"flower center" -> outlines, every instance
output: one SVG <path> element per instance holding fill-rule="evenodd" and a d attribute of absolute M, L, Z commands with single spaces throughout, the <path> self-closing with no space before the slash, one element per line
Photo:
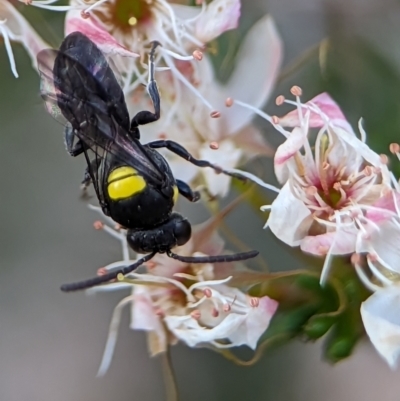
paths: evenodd
<path fill-rule="evenodd" d="M 152 15 L 152 6 L 153 0 L 114 0 L 116 1 L 106 3 L 109 7 L 108 14 L 111 21 L 110 21 L 113 26 L 117 27 L 123 31 L 128 31 L 139 24 L 148 22 Z"/>
<path fill-rule="evenodd" d="M 318 190 L 318 193 L 325 203 L 327 204 L 334 209 L 336 209 L 339 205 L 338 206 L 339 203 L 342 199 L 342 195 L 339 191 L 332 187 L 326 191 L 322 190 Z"/>

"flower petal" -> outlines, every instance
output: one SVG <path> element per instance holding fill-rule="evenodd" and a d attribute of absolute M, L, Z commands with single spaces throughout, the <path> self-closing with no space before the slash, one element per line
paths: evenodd
<path fill-rule="evenodd" d="M 372 343 L 381 356 L 382 356 L 393 370 L 398 366 L 398 362 L 400 355 L 400 289 L 397 285 L 377 291 L 361 304 L 361 314 L 365 329 Z"/>
<path fill-rule="evenodd" d="M 279 182 L 282 183 L 286 182 L 289 176 L 287 165 L 288 160 L 292 159 L 297 153 L 304 145 L 307 140 L 307 132 L 296 126 L 289 135 L 285 142 L 278 147 L 275 154 L 274 159 L 274 165 L 275 173 Z"/>
<path fill-rule="evenodd" d="M 240 11 L 241 5 L 240 0 L 215 0 L 208 4 L 205 10 L 196 21 L 195 32 L 197 38 L 204 43 L 207 43 L 214 39 L 226 31 L 237 28 L 240 15 Z"/>
<path fill-rule="evenodd" d="M 379 223 L 379 230 L 373 230 L 367 238 L 366 240 L 369 244 L 369 251 L 377 254 L 385 265 L 388 268 L 397 273 L 400 273 L 400 250 L 399 246 L 400 240 L 400 230 L 399 223 L 392 220 L 387 220 Z"/>
<path fill-rule="evenodd" d="M 6 29 L 12 34 L 11 40 L 17 41 L 24 45 L 32 60 L 32 64 L 36 69 L 36 59 L 37 53 L 46 48 L 50 47 L 46 42 L 45 43 L 28 22 L 9 1 L 0 0 L 0 20 L 5 20 Z"/>
<path fill-rule="evenodd" d="M 208 144 L 204 145 L 200 150 L 199 154 L 201 159 L 207 160 L 223 168 L 231 169 L 237 166 L 242 154 L 242 150 L 236 147 L 232 141 L 226 140 L 219 143 L 219 148 L 215 150 L 211 149 Z M 212 195 L 216 196 L 218 195 L 222 197 L 228 194 L 231 177 L 223 174 L 216 174 L 214 170 L 209 168 L 201 170 L 207 183 L 207 188 Z"/>
<path fill-rule="evenodd" d="M 338 231 L 312 236 L 306 236 L 301 243 L 300 247 L 302 251 L 321 256 L 325 256 L 333 244 L 332 254 L 337 255 L 343 255 L 353 253 L 355 250 L 357 234 L 357 230 L 355 228 L 352 230 L 347 228 Z"/>
<path fill-rule="evenodd" d="M 245 126 L 249 124 L 254 115 L 252 111 L 243 107 L 233 107 L 226 109 L 224 106 L 226 97 L 236 98 L 257 108 L 261 108 L 268 99 L 275 83 L 278 74 L 282 59 L 282 43 L 277 31 L 272 17 L 266 15 L 259 20 L 250 30 L 247 34 L 242 43 L 236 58 L 236 67 L 226 85 L 221 87 L 218 94 L 220 101 L 218 105 L 215 99 L 214 104 L 224 110 L 228 133 L 232 134 L 240 130 Z"/>
<path fill-rule="evenodd" d="M 103 53 L 113 55 L 120 55 L 126 57 L 136 57 L 140 56 L 121 45 L 103 28 L 97 22 L 91 15 L 89 18 L 82 18 L 79 10 L 72 10 L 67 13 L 65 25 L 65 34 L 67 35 L 73 32 L 78 31 L 84 34 L 96 44 Z"/>
<path fill-rule="evenodd" d="M 238 329 L 229 336 L 232 346 L 246 345 L 255 350 L 259 339 L 263 333 L 267 330 L 270 322 L 278 307 L 278 302 L 266 296 L 261 298 L 257 298 L 259 303 L 258 306 L 252 307 L 245 320 L 238 328 Z"/>
<path fill-rule="evenodd" d="M 306 103 L 306 106 L 317 106 L 330 120 L 334 125 L 342 128 L 348 132 L 354 133 L 353 129 L 346 119 L 340 108 L 334 100 L 330 96 L 328 93 L 325 92 L 318 95 Z M 280 118 L 280 124 L 285 127 L 295 127 L 300 125 L 298 110 L 297 109 L 292 111 Z M 310 115 L 310 119 L 309 123 L 310 127 L 321 127 L 325 125 L 327 121 L 319 113 L 312 111 Z"/>
<path fill-rule="evenodd" d="M 286 183 L 272 204 L 270 215 L 268 221 L 268 226 L 277 238 L 290 246 L 296 246 L 300 245 L 305 236 L 306 236 L 313 221 L 311 213 L 301 200 L 297 199 L 292 193 L 290 189 L 290 184 Z"/>

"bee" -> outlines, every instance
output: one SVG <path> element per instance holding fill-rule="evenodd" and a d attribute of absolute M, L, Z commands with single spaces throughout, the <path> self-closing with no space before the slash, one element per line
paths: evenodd
<path fill-rule="evenodd" d="M 141 110 L 130 120 L 123 92 L 109 62 L 97 46 L 86 36 L 79 32 L 73 32 L 64 39 L 59 50 L 49 49 L 42 50 L 37 56 L 38 66 L 41 78 L 41 95 L 49 112 L 65 124 L 65 140 L 67 149 L 72 156 L 84 155 L 87 163 L 84 184 L 92 183 L 103 212 L 127 230 L 127 242 L 136 253 L 147 254 L 131 265 L 111 271 L 104 275 L 78 282 L 62 285 L 61 290 L 67 292 L 85 289 L 114 280 L 120 275 L 126 275 L 148 261 L 158 253 L 165 253 L 170 257 L 186 263 L 216 263 L 251 259 L 259 254 L 255 251 L 226 255 L 198 257 L 185 257 L 171 252 L 174 247 L 184 245 L 191 238 L 191 224 L 187 219 L 172 210 L 179 194 L 194 203 L 200 196 L 183 181 L 175 179 L 167 162 L 157 149 L 165 148 L 198 167 L 212 168 L 217 172 L 240 178 L 207 161 L 196 159 L 181 144 L 168 140 L 159 140 L 141 144 L 139 127 L 156 121 L 160 118 L 160 98 L 155 78 L 154 54 L 159 43 L 153 42 L 149 57 L 149 77 L 147 89 L 155 111 Z"/>

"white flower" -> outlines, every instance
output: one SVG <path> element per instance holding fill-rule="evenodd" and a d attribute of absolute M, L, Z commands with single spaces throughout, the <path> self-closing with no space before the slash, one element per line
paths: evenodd
<path fill-rule="evenodd" d="M 358 238 L 369 230 L 371 222 L 366 213 L 373 205 L 390 187 L 391 177 L 386 165 L 386 160 L 369 148 L 365 143 L 365 133 L 360 125 L 361 139 L 357 138 L 338 105 L 324 92 L 305 104 L 300 103 L 300 97 L 296 95 L 296 101 L 285 100 L 281 95 L 277 100 L 278 104 L 286 103 L 295 105 L 298 109 L 281 118 L 272 117 L 260 111 L 257 112 L 270 122 L 285 138 L 285 142 L 278 147 L 274 157 L 275 175 L 283 186 L 271 206 L 264 206 L 263 210 L 270 210 L 270 215 L 266 225 L 282 241 L 291 246 L 300 246 L 303 251 L 318 255 L 327 255 L 325 267 L 328 268 L 331 255 L 349 254 L 355 252 Z M 294 86 L 292 93 L 300 96 L 301 89 Z M 234 101 L 238 104 L 256 110 L 240 101 Z M 321 280 L 324 281 L 328 269 L 324 269 Z M 283 127 L 292 127 L 291 132 Z"/>
<path fill-rule="evenodd" d="M 141 84 L 146 84 L 147 70 L 143 63 L 148 54 L 151 42 L 157 39 L 162 45 L 157 50 L 157 69 L 165 71 L 157 73 L 157 82 L 162 99 L 162 114 L 160 120 L 141 129 L 144 142 L 157 139 L 168 139 L 177 141 L 197 158 L 209 156 L 222 167 L 233 168 L 242 160 L 257 155 L 272 154 L 258 130 L 250 124 L 253 114 L 245 109 L 233 111 L 224 107 L 226 97 L 240 95 L 260 108 L 268 98 L 278 73 L 282 57 L 282 45 L 271 17 L 265 15 L 248 33 L 237 56 L 236 68 L 226 85 L 222 85 L 216 81 L 210 59 L 197 50 L 225 31 L 237 27 L 240 11 L 240 0 L 214 0 L 209 3 L 203 2 L 201 8 L 168 3 L 163 0 L 157 0 L 151 3 L 141 0 L 134 6 L 113 0 L 99 0 L 86 10 L 88 18 L 82 18 L 80 4 L 74 0 L 70 3 L 77 6 L 67 13 L 65 28 L 66 34 L 78 30 L 87 35 L 106 53 L 114 56 L 113 60 L 121 74 L 122 83 L 129 111 L 133 116 L 137 111 L 151 107 Z M 176 177 L 190 183 L 202 172 L 209 192 L 213 195 L 226 195 L 229 188 L 230 177 L 199 169 L 168 152 L 164 152 Z M 217 143 L 219 150 L 210 153 L 210 143 Z M 223 114 L 216 111 L 224 109 Z"/>
<path fill-rule="evenodd" d="M 33 66 L 36 68 L 36 56 L 39 51 L 45 48 L 49 47 L 39 36 L 29 23 L 27 21 L 15 8 L 8 0 L 0 0 L 0 36 L 3 37 L 6 50 L 13 75 L 18 79 L 18 74 L 14 57 L 10 41 L 20 42 L 24 46 L 31 58 Z"/>
<path fill-rule="evenodd" d="M 115 309 L 110 327 L 110 331 L 99 374 L 105 373 L 111 361 L 116 340 L 122 308 L 126 305 L 131 305 L 131 329 L 147 331 L 149 348 L 152 355 L 166 351 L 169 344 L 175 344 L 177 340 L 181 340 L 191 347 L 210 345 L 217 348 L 223 348 L 246 345 L 254 350 L 260 337 L 265 331 L 279 304 L 266 296 L 259 298 L 249 296 L 236 288 L 229 287 L 229 272 L 233 267 L 231 263 L 217 264 L 196 264 L 190 265 L 176 261 L 164 255 L 156 255 L 146 266 L 147 273 L 132 273 L 122 282 L 109 284 L 88 290 L 90 292 L 105 291 L 124 288 L 131 289 L 131 295 L 123 299 Z M 220 254 L 223 249 L 223 240 L 214 232 L 219 221 L 220 215 L 194 228 L 192 239 L 180 249 L 181 254 L 199 256 Z M 111 269 L 132 263 L 129 257 L 125 233 L 116 231 L 107 225 L 101 225 L 103 229 L 121 241 L 124 253 L 123 261 L 113 263 L 104 269 Z"/>

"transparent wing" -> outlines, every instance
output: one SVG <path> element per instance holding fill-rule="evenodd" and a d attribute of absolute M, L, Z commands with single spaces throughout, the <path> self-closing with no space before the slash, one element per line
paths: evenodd
<path fill-rule="evenodd" d="M 164 175 L 148 155 L 144 147 L 136 140 L 129 136 L 130 121 L 123 93 L 106 59 L 99 49 L 85 36 L 77 31 L 65 39 L 59 51 L 48 49 L 41 51 L 38 55 L 38 66 L 41 78 L 41 93 L 49 113 L 61 123 L 71 125 L 75 135 L 83 141 L 94 153 L 99 158 L 106 159 L 109 151 L 123 162 L 135 168 L 146 178 L 159 186 L 164 180 Z"/>

